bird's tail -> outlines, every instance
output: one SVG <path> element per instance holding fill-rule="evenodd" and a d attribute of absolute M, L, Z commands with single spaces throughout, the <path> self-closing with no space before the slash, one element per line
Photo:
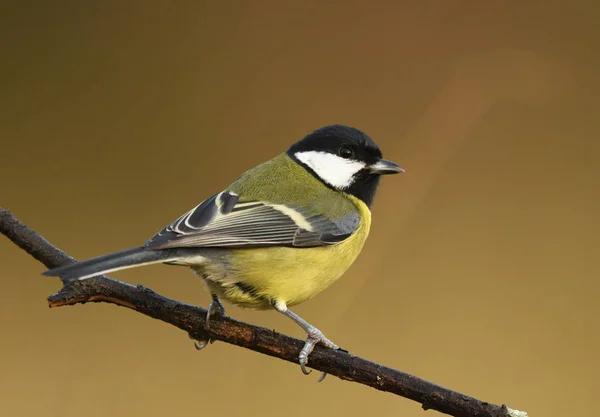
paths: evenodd
<path fill-rule="evenodd" d="M 43 275 L 50 276 L 58 276 L 65 282 L 69 281 L 82 280 L 95 276 L 107 273 L 130 268 L 157 263 L 161 263 L 178 260 L 181 256 L 177 249 L 155 250 L 151 250 L 140 247 L 137 247 L 89 259 L 84 261 L 55 268 L 44 272 Z"/>

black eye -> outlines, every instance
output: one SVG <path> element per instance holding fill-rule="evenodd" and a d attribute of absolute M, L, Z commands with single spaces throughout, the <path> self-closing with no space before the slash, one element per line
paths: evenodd
<path fill-rule="evenodd" d="M 339 156 L 343 158 L 348 159 L 354 157 L 354 150 L 351 148 L 347 146 L 342 146 L 339 150 Z"/>

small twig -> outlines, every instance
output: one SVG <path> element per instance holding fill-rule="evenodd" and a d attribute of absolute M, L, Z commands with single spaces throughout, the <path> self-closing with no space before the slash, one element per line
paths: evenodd
<path fill-rule="evenodd" d="M 123 306 L 168 323 L 185 331 L 193 338 L 198 340 L 215 339 L 291 362 L 296 363 L 303 341 L 266 329 L 225 317 L 212 317 L 210 331 L 205 328 L 206 310 L 170 299 L 140 285 L 135 286 L 102 276 L 71 284 L 65 284 L 59 292 L 48 297 L 49 307 L 55 307 L 90 302 L 104 302 Z M 369 361 L 345 352 L 317 347 L 310 356 L 309 365 L 313 368 L 343 379 L 356 382 L 419 402 L 425 410 L 432 409 L 457 417 L 527 417 L 526 413 L 485 402 L 439 386 L 411 375 Z M 52 268 L 76 261 L 72 257 L 54 246 L 34 231 L 23 224 L 8 211 L 0 207 L 0 232 L 47 267 Z"/>

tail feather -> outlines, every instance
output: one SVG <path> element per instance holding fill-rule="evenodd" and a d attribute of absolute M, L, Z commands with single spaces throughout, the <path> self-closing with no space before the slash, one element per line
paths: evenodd
<path fill-rule="evenodd" d="M 82 280 L 103 274 L 120 270 L 157 263 L 162 263 L 176 260 L 180 258 L 177 254 L 177 250 L 170 249 L 164 250 L 149 250 L 142 247 L 136 247 L 121 251 L 93 258 L 80 262 L 63 266 L 49 270 L 42 274 L 46 276 L 58 276 L 64 281 L 69 281 Z"/>

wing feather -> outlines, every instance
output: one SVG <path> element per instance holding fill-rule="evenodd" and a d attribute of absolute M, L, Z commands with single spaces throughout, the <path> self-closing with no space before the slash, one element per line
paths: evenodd
<path fill-rule="evenodd" d="M 151 249 L 158 249 L 180 247 L 227 247 L 234 248 L 276 246 L 305 247 L 323 246 L 337 243 L 349 237 L 358 227 L 359 219 L 358 212 L 351 213 L 338 219 L 330 219 L 317 215 L 306 215 L 300 209 L 282 204 L 273 204 L 257 201 L 239 201 L 239 196 L 235 193 L 224 191 L 209 198 L 170 224 L 146 242 L 145 246 Z"/>

